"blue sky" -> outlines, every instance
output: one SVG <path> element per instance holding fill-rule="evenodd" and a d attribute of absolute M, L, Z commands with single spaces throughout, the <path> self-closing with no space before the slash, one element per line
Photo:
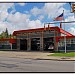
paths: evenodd
<path fill-rule="evenodd" d="M 65 21 L 75 21 L 74 15 L 75 14 L 71 13 L 71 8 L 69 3 L 35 3 L 37 2 L 33 3 L 33 2 L 31 3 L 27 2 L 29 3 L 25 2 L 27 3 L 0 3 L 0 17 L 1 15 L 0 20 L 0 32 L 1 32 L 7 28 L 8 28 L 9 32 L 9 33 L 13 33 L 14 30 L 30 29 L 43 27 L 44 25 L 44 23 L 54 22 L 53 19 L 61 14 L 63 11 L 64 9 L 64 15 Z M 72 24 L 66 24 L 66 31 L 68 31 L 73 34 L 75 34 L 75 25 L 74 25 L 75 23 L 70 23 Z M 52 26 L 59 26 L 59 24 L 51 24 L 53 25 L 49 25 Z M 46 26 L 47 28 L 47 25 Z"/>

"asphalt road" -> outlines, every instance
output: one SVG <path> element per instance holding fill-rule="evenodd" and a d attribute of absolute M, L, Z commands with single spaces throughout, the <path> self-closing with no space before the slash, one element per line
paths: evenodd
<path fill-rule="evenodd" d="M 0 72 L 75 72 L 75 61 L 58 61 L 48 60 L 44 60 L 30 59 L 14 58 L 8 57 L 2 57 L 4 56 L 0 57 Z"/>

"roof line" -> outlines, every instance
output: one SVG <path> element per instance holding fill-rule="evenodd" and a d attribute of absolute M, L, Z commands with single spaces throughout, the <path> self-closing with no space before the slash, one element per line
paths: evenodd
<path fill-rule="evenodd" d="M 21 32 L 29 32 L 40 31 L 44 31 L 44 28 L 35 28 L 37 29 L 33 29 L 21 30 L 15 31 L 14 30 L 13 35 L 16 35 L 16 33 Z M 53 27 L 50 27 L 51 30 L 57 29 L 60 33 L 61 31 L 59 30 L 62 30 L 72 36 L 74 36 L 72 34 L 66 31 L 61 28 L 60 28 L 57 26 Z M 46 30 L 48 30 L 48 27 L 46 27 Z"/>
<path fill-rule="evenodd" d="M 59 29 L 62 30 L 72 36 L 74 36 L 74 35 L 61 28 Z"/>

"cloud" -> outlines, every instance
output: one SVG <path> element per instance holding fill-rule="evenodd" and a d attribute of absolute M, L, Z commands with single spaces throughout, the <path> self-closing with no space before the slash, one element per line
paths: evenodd
<path fill-rule="evenodd" d="M 42 15 L 37 18 L 40 20 L 44 19 L 44 16 Z"/>
<path fill-rule="evenodd" d="M 68 23 L 64 24 L 68 27 L 71 27 L 75 25 L 75 22 L 71 22 L 71 21 L 75 21 L 74 15 L 70 16 L 68 16 L 65 20 L 65 22 L 70 22 L 72 23 Z"/>
<path fill-rule="evenodd" d="M 62 6 L 67 3 L 45 3 L 43 7 L 41 8 L 36 7 L 32 8 L 30 12 L 35 16 L 39 15 L 40 14 L 41 14 L 45 16 L 46 14 L 48 17 L 49 18 L 53 18 L 63 12 L 64 9 L 67 13 L 66 8 L 65 10 Z"/>
<path fill-rule="evenodd" d="M 10 35 L 11 32 L 12 33 L 14 32 L 12 31 L 19 30 L 31 29 L 43 27 L 43 25 L 40 20 L 30 20 L 28 19 L 24 22 L 15 23 L 11 22 L 13 23 L 7 22 L 0 22 L 0 34 L 3 30 L 4 32 L 7 27 L 8 30 Z"/>
<path fill-rule="evenodd" d="M 75 34 L 75 22 L 71 22 L 73 23 L 66 23 L 64 24 L 67 31 L 73 34 L 74 36 Z M 65 22 L 68 22 L 75 21 L 74 15 L 70 16 L 68 16 L 65 20 Z"/>
<path fill-rule="evenodd" d="M 68 12 L 70 11 L 68 11 L 62 7 L 65 3 L 45 3 L 45 5 L 41 8 L 35 7 L 30 10 L 30 12 L 28 11 L 26 11 L 26 14 L 21 13 L 16 11 L 14 4 L 15 3 L 0 3 L 0 32 L 4 31 L 7 27 L 9 31 L 9 33 L 13 33 L 14 30 L 30 29 L 42 27 L 45 25 L 40 21 L 43 20 L 45 17 L 45 20 L 47 15 L 49 17 L 46 19 L 50 19 L 62 13 L 63 9 L 65 10 L 65 15 L 69 16 L 68 15 Z M 67 30 L 73 34 L 75 33 L 73 33 L 75 28 L 74 27 L 75 23 L 73 23 L 68 25 L 65 27 L 69 29 Z M 75 15 L 71 15 L 64 20 L 66 21 L 75 21 L 74 16 Z M 32 17 L 33 15 L 37 17 L 36 21 L 35 18 L 34 20 L 30 19 L 31 15 Z M 8 13 L 8 9 L 11 8 L 13 9 L 10 14 Z M 18 3 L 22 6 L 23 6 L 26 4 L 24 3 Z M 56 26 L 53 24 L 49 25 L 52 26 Z M 48 26 L 47 24 L 46 27 Z"/>
<path fill-rule="evenodd" d="M 60 13 L 58 12 L 63 12 L 63 10 L 59 11 L 59 8 L 60 10 L 65 3 L 45 3 L 44 8 L 43 6 L 44 13 L 48 15 L 48 18 L 51 18 L 52 16 L 52 18 L 58 15 Z"/>
<path fill-rule="evenodd" d="M 19 13 L 21 12 L 17 12 L 14 14 L 9 14 L 8 18 L 7 19 L 8 21 L 12 23 L 16 23 L 25 22 L 27 18 L 28 19 L 30 16 L 30 15 Z M 13 18 L 13 19 L 12 20 L 12 18 Z"/>
<path fill-rule="evenodd" d="M 27 3 L 17 3 L 21 6 L 23 6 Z"/>
<path fill-rule="evenodd" d="M 70 16 L 69 16 L 64 20 L 67 21 L 75 21 L 74 15 Z"/>
<path fill-rule="evenodd" d="M 64 17 L 70 15 L 70 10 L 65 9 L 65 8 L 62 7 L 58 9 L 58 11 L 57 15 L 61 14 L 61 12 L 62 14 L 64 9 Z"/>
<path fill-rule="evenodd" d="M 42 27 L 42 25 L 41 21 L 37 19 L 38 20 L 30 20 L 30 16 L 32 16 L 28 14 L 24 14 L 16 11 L 14 5 L 13 4 L 5 3 L 7 4 L 2 4 L 4 5 L 0 4 L 1 7 L 0 10 L 1 8 L 0 13 L 0 34 L 3 30 L 4 32 L 7 27 L 9 32 L 10 33 L 14 33 L 12 32 L 16 30 L 20 30 L 25 29 L 23 30 L 27 29 L 32 28 L 30 29 L 35 28 Z M 13 9 L 10 14 L 9 14 L 7 10 L 10 8 L 14 8 Z M 15 10 L 16 12 L 13 14 L 12 14 Z"/>
<path fill-rule="evenodd" d="M 1 25 L 0 26 L 3 25 L 3 27 L 1 27 L 1 29 L 2 31 L 4 27 L 4 29 L 7 27 L 9 31 L 9 33 L 11 33 L 15 30 L 26 29 L 32 28 L 36 28 L 43 27 L 43 23 L 40 21 L 46 16 L 40 14 L 48 14 L 49 17 L 50 13 L 51 13 L 53 12 L 49 10 L 52 4 L 50 3 L 45 3 L 44 8 L 43 6 L 40 10 L 38 7 L 31 8 L 33 9 L 29 11 L 33 14 L 31 15 L 35 15 L 34 16 L 40 15 L 39 16 L 36 20 L 30 20 L 30 16 L 32 16 L 28 14 L 23 14 L 19 12 L 16 11 L 14 5 L 14 3 L 1 3 L 0 6 L 1 6 L 0 10 L 1 14 L 0 13 L 1 18 L 0 16 Z M 9 9 L 7 8 L 12 8 L 13 9 L 9 15 L 7 11 Z M 18 3 L 22 6 L 23 6 L 26 4 L 24 3 Z M 53 7 L 57 7 L 55 5 L 57 4 L 54 4 Z M 15 14 L 11 14 L 14 12 L 15 12 Z M 6 19 L 8 21 L 3 21 Z M 60 3 L 59 6 L 61 6 Z M 51 26 L 53 26 L 52 24 Z M 46 13 L 43 13 L 44 12 Z"/>
<path fill-rule="evenodd" d="M 4 21 L 7 17 L 8 16 L 8 12 L 4 11 L 1 13 L 0 14 L 0 21 Z"/>
<path fill-rule="evenodd" d="M 14 3 L 0 3 L 0 12 L 5 11 L 7 11 L 7 9 L 14 6 Z"/>
<path fill-rule="evenodd" d="M 32 8 L 30 12 L 35 16 L 39 15 L 40 13 L 41 15 L 42 10 L 36 7 L 33 8 L 33 10 Z"/>
<path fill-rule="evenodd" d="M 8 10 L 9 8 L 13 8 L 14 7 L 14 3 L 0 3 L 0 21 L 3 21 L 7 18 L 8 14 Z"/>
<path fill-rule="evenodd" d="M 21 30 L 30 29 L 42 27 L 43 25 L 40 20 L 36 19 L 38 20 L 32 20 L 28 19 L 30 18 L 30 15 L 26 14 L 23 14 L 19 12 L 14 13 L 16 14 L 8 14 L 7 21 L 8 22 L 2 22 L 3 24 L 3 26 L 1 29 L 3 30 L 3 27 L 5 28 L 8 28 L 9 32 L 9 33 L 13 33 L 14 30 Z"/>
<path fill-rule="evenodd" d="M 40 20 L 34 20 L 30 21 L 29 19 L 28 24 L 28 28 L 32 28 L 30 29 L 35 28 L 43 27 L 41 26 L 43 25 Z"/>
<path fill-rule="evenodd" d="M 73 27 L 72 26 L 69 30 L 71 34 L 75 35 L 75 28 Z"/>
<path fill-rule="evenodd" d="M 7 27 L 7 26 L 4 22 L 0 22 L 0 32 L 5 31 L 5 30 Z"/>

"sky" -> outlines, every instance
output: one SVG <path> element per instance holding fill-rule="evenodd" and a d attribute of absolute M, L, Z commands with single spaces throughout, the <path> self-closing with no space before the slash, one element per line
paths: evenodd
<path fill-rule="evenodd" d="M 75 21 L 74 14 L 75 13 L 71 13 L 71 8 L 70 4 L 66 2 L 67 3 L 51 3 L 39 2 L 41 3 L 37 2 L 33 3 L 34 2 L 25 2 L 21 3 L 15 2 L 14 4 L 14 2 L 10 3 L 0 3 L 0 34 L 3 30 L 4 32 L 7 27 L 8 30 L 10 35 L 11 34 L 15 31 L 18 30 L 23 30 L 37 28 L 44 27 L 44 23 L 46 27 L 49 26 L 45 23 L 55 22 L 57 21 L 53 21 L 53 19 L 63 13 L 63 9 L 64 11 L 64 21 Z M 73 34 L 74 36 L 75 34 L 75 23 L 69 23 L 65 24 L 64 23 L 62 28 L 64 29 L 64 25 L 65 25 L 65 30 Z M 50 24 L 51 28 L 53 26 L 59 26 L 59 22 L 58 24 Z"/>

